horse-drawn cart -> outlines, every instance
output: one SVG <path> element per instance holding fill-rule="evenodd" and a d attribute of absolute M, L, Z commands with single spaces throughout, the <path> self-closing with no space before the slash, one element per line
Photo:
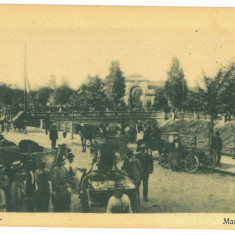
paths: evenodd
<path fill-rule="evenodd" d="M 41 147 L 40 151 L 22 151 L 21 147 L 14 145 L 16 146 L 12 146 L 0 147 L 0 163 L 5 165 L 6 167 L 7 172 L 10 173 L 10 167 L 12 162 L 20 160 L 24 164 L 24 168 L 26 168 L 29 161 L 30 160 L 32 160 L 36 165 L 40 160 L 45 160 L 46 162 L 46 166 L 49 170 L 50 169 L 54 166 L 58 150 L 56 149 L 52 149 L 54 150 Z"/>
<path fill-rule="evenodd" d="M 168 134 L 168 141 L 164 141 L 162 145 L 163 146 L 161 150 L 162 151 L 159 156 L 159 164 L 163 166 L 165 168 L 170 168 L 172 164 L 172 157 L 170 157 L 174 154 L 179 154 L 178 159 L 178 163 L 180 168 L 186 170 L 186 172 L 191 173 L 195 173 L 198 169 L 200 167 L 206 169 L 210 172 L 214 170 L 215 164 L 215 159 L 208 149 L 200 148 L 193 146 L 183 146 L 182 150 L 180 152 L 174 151 L 171 147 L 171 143 L 176 139 L 174 138 L 179 137 L 179 133 L 175 132 L 173 132 Z"/>
<path fill-rule="evenodd" d="M 135 214 L 138 210 L 138 197 L 136 187 L 132 181 L 120 170 L 104 171 L 96 171 L 92 170 L 84 174 L 81 183 L 81 188 L 80 195 L 82 206 L 84 212 L 106 212 L 108 202 L 110 197 L 113 196 L 115 189 L 115 184 L 118 183 L 122 188 L 122 192 L 128 195 L 131 202 L 132 209 Z"/>

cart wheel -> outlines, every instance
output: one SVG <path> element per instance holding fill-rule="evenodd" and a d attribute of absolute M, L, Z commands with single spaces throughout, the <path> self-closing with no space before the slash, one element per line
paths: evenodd
<path fill-rule="evenodd" d="M 139 197 L 137 192 L 135 192 L 133 198 L 133 206 L 132 204 L 133 208 L 133 213 L 138 213 L 139 209 Z"/>
<path fill-rule="evenodd" d="M 81 199 L 82 208 L 83 212 L 87 213 L 91 213 L 92 211 L 89 201 L 89 194 L 88 190 L 86 191 L 84 191 L 84 192 Z"/>
<path fill-rule="evenodd" d="M 216 162 L 214 155 L 210 155 L 207 160 L 207 164 L 206 167 L 207 167 L 209 172 L 212 172 L 214 169 Z"/>
<path fill-rule="evenodd" d="M 165 168 L 169 168 L 170 166 L 170 162 L 169 155 L 167 153 L 163 153 L 162 155 L 161 153 L 160 159 L 160 163 L 159 164 L 163 166 Z"/>
<path fill-rule="evenodd" d="M 185 168 L 188 173 L 195 173 L 197 170 L 199 165 L 199 161 L 196 155 L 192 154 L 188 155 L 185 159 Z"/>

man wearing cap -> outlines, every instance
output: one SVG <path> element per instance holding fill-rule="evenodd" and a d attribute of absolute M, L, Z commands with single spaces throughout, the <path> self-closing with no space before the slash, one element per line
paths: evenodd
<path fill-rule="evenodd" d="M 23 163 L 19 161 L 16 161 L 12 163 L 11 168 L 13 175 L 12 184 L 11 182 L 9 193 L 9 211 L 14 212 L 25 212 L 27 211 L 26 206 L 26 187 L 24 182 L 26 179 L 26 174 L 24 170 L 22 169 L 23 165 Z"/>
<path fill-rule="evenodd" d="M 71 193 L 68 190 L 68 172 L 66 168 L 64 167 L 65 163 L 64 159 L 60 157 L 57 161 L 57 166 L 55 166 L 52 170 L 51 174 L 52 186 L 52 200 L 54 208 L 54 212 L 69 212 L 70 210 L 71 197 Z"/>
<path fill-rule="evenodd" d="M 121 185 L 120 186 L 117 182 L 115 185 L 114 194 L 109 200 L 108 202 L 107 209 L 107 213 L 133 213 L 129 197 L 127 196 L 129 195 L 123 194 L 123 193 Z"/>
<path fill-rule="evenodd" d="M 4 173 L 5 169 L 4 165 L 0 164 L 0 212 L 6 212 L 6 202 L 7 204 L 6 199 L 6 189 L 8 182 L 8 178 Z"/>
<path fill-rule="evenodd" d="M 41 160 L 39 164 L 39 168 L 35 171 L 35 177 L 36 199 L 36 203 L 37 211 L 40 212 L 48 212 L 49 207 L 50 195 L 50 182 L 51 180 L 50 171 L 46 168 L 46 164 L 45 160 Z"/>
<path fill-rule="evenodd" d="M 143 198 L 146 202 L 149 201 L 148 196 L 148 186 L 149 174 L 153 172 L 153 160 L 151 156 L 147 153 L 147 149 L 143 143 L 139 146 L 138 145 L 136 152 L 133 154 L 136 154 L 136 158 L 140 161 L 143 171 L 142 179 L 143 187 Z"/>
<path fill-rule="evenodd" d="M 220 134 L 217 130 L 216 134 L 212 140 L 212 144 L 211 147 L 212 151 L 216 156 L 216 164 L 219 165 L 220 165 L 221 156 L 222 144 L 222 140 L 220 136 Z"/>
<path fill-rule="evenodd" d="M 53 126 L 53 128 L 50 132 L 50 137 L 52 150 L 53 149 L 56 147 L 56 142 L 58 138 L 58 133 L 56 129 L 56 126 Z"/>

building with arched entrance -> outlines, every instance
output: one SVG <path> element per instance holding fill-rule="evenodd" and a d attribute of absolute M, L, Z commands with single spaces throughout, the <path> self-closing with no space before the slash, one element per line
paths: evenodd
<path fill-rule="evenodd" d="M 136 107 L 138 104 L 135 103 L 139 103 L 145 111 L 151 109 L 152 105 L 154 104 L 155 94 L 156 88 L 162 87 L 156 84 L 158 83 L 153 82 L 138 75 L 134 75 L 126 78 L 125 82 L 126 86 L 124 100 L 127 105 L 131 108 Z M 136 97 L 136 93 L 138 94 Z"/>

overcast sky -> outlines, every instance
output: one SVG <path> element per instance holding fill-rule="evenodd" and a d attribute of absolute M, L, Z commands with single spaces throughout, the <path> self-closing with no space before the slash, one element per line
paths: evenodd
<path fill-rule="evenodd" d="M 184 70 L 189 86 L 195 86 L 197 80 L 201 80 L 203 71 L 209 75 L 213 75 L 220 66 L 227 65 L 235 56 L 235 9 L 161 8 L 96 7 L 32 6 L 0 6 L 0 82 L 10 83 L 23 87 L 24 67 L 24 43 L 27 42 L 27 72 L 31 87 L 36 88 L 47 84 L 51 74 L 55 74 L 58 84 L 63 79 L 67 79 L 71 87 L 75 89 L 86 79 L 87 75 L 100 75 L 103 79 L 108 73 L 111 60 L 119 60 L 121 68 L 125 75 L 140 74 L 147 79 L 158 81 L 166 79 L 166 72 L 169 68 L 172 57 L 177 56 Z"/>

